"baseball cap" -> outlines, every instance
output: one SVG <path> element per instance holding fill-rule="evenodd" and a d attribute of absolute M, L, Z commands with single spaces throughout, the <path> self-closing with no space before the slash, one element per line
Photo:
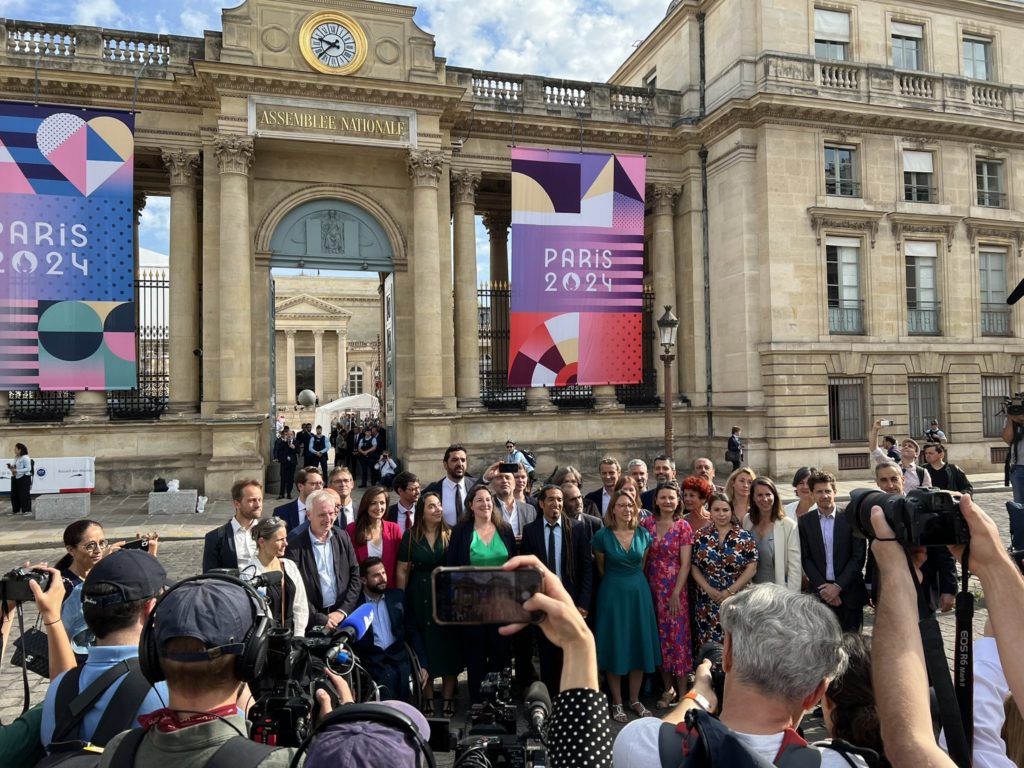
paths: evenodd
<path fill-rule="evenodd" d="M 171 583 L 164 568 L 154 556 L 138 550 L 118 550 L 100 560 L 92 569 L 86 578 L 82 588 L 82 603 L 101 606 L 131 602 L 153 597 Z M 113 594 L 99 596 L 90 594 L 91 587 L 101 584 L 109 585 L 117 589 Z"/>
<path fill-rule="evenodd" d="M 419 749 L 407 733 L 390 725 L 369 720 L 335 724 L 319 732 L 313 740 L 306 755 L 305 766 L 309 768 L 343 765 L 347 768 L 378 768 L 384 764 L 396 768 L 419 765 Z M 410 718 L 424 741 L 429 741 L 430 727 L 424 715 L 408 703 L 396 700 L 386 700 L 378 703 L 398 711 Z"/>
<path fill-rule="evenodd" d="M 253 600 L 242 586 L 223 581 L 210 579 L 184 582 L 165 596 L 157 606 L 154 617 L 154 630 L 158 653 L 163 657 L 181 661 L 199 661 L 225 654 L 240 654 L 243 649 L 243 641 L 253 622 Z M 172 655 L 164 653 L 164 646 L 168 639 L 186 637 L 198 639 L 209 649 L 218 649 L 218 654 L 201 654 L 199 659 L 195 654 Z"/>

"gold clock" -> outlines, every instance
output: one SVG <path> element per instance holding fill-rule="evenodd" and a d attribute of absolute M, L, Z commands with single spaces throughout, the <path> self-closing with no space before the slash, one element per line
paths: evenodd
<path fill-rule="evenodd" d="M 300 48 L 303 57 L 310 66 L 317 71 L 329 74 L 350 74 L 358 70 L 364 63 L 367 53 L 367 39 L 364 31 L 356 21 L 347 15 L 333 11 L 317 12 L 305 20 L 299 32 Z"/>

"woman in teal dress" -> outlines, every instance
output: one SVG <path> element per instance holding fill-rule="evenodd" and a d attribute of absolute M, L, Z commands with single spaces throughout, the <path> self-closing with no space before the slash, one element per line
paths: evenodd
<path fill-rule="evenodd" d="M 618 722 L 626 722 L 628 718 L 623 707 L 621 691 L 621 676 L 627 675 L 631 709 L 641 718 L 652 714 L 639 700 L 643 674 L 653 672 L 662 662 L 659 638 L 652 594 L 643 569 L 651 542 L 650 532 L 638 525 L 640 511 L 637 499 L 628 493 L 615 492 L 610 500 L 604 527 L 595 534 L 592 543 L 598 570 L 602 577 L 597 598 L 596 641 L 599 666 L 607 674 L 612 718 Z"/>
<path fill-rule="evenodd" d="M 465 511 L 460 521 L 453 529 L 447 555 L 448 566 L 500 566 L 517 553 L 516 543 L 511 529 L 496 506 L 487 485 L 478 484 L 469 490 L 465 502 Z M 480 684 L 488 672 L 499 672 L 511 665 L 511 640 L 498 633 L 497 624 L 462 627 L 463 651 L 467 669 L 468 684 L 471 702 L 480 702 Z"/>
<path fill-rule="evenodd" d="M 419 660 L 430 676 L 424 688 L 425 711 L 433 712 L 434 679 L 440 675 L 443 685 L 443 714 L 451 718 L 455 713 L 454 701 L 458 675 L 462 668 L 458 655 L 458 634 L 450 627 L 436 624 L 433 616 L 432 573 L 435 568 L 446 564 L 451 530 L 443 518 L 442 500 L 439 493 L 428 492 L 421 495 L 416 505 L 414 526 L 405 531 L 398 552 L 396 586 L 406 591 L 407 603 L 419 634 L 424 639 L 428 658 Z"/>

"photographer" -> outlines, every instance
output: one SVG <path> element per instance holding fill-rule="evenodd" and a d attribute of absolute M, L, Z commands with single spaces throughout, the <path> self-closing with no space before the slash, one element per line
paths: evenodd
<path fill-rule="evenodd" d="M 1009 411 L 1002 432 L 1002 439 L 1009 447 L 1005 467 L 1004 484 L 1012 486 L 1014 501 L 1018 503 L 1024 503 L 1024 413 L 1011 413 Z M 1007 405 L 1009 409 L 1009 400 Z"/>
<path fill-rule="evenodd" d="M 49 585 L 45 591 L 34 581 L 29 582 L 48 640 L 49 675 L 51 679 L 75 667 L 76 661 L 68 638 L 60 618 L 60 610 L 65 590 L 59 571 L 41 564 L 33 566 L 34 570 L 46 572 L 49 576 Z M 40 738 L 43 705 L 40 703 L 29 709 L 11 723 L 0 726 L 0 755 L 5 755 L 5 768 L 28 768 L 35 765 L 45 754 Z M 0 620 L 0 662 L 3 658 L 10 630 L 15 620 L 16 610 L 14 601 L 8 601 L 2 608 Z"/>
<path fill-rule="evenodd" d="M 374 467 L 380 479 L 380 484 L 386 488 L 391 490 L 397 469 L 397 464 L 388 451 L 384 449 Z"/>
<path fill-rule="evenodd" d="M 773 583 L 754 585 L 722 602 L 721 621 L 725 637 L 722 665 L 725 674 L 723 700 L 719 702 L 711 681 L 709 661 L 698 667 L 695 686 L 663 721 L 647 718 L 633 721 L 621 731 L 614 744 L 614 765 L 618 768 L 648 768 L 661 764 L 659 741 L 663 727 L 674 729 L 684 720 L 687 710 L 697 708 L 713 712 L 721 705 L 720 721 L 746 748 L 772 763 L 788 745 L 807 746 L 795 732 L 805 712 L 815 708 L 832 680 L 842 675 L 848 663 L 839 624 L 827 605 L 816 598 Z M 822 768 L 850 768 L 846 758 L 829 748 L 821 751 Z M 735 761 L 729 766 L 753 765 Z"/>
<path fill-rule="evenodd" d="M 537 593 L 522 604 L 527 611 L 544 611 L 544 617 L 539 626 L 549 642 L 561 649 L 564 658 L 560 683 L 561 691 L 554 700 L 552 710 L 547 722 L 547 743 L 550 768 L 597 768 L 610 765 L 612 737 L 607 718 L 608 703 L 606 696 L 598 690 L 597 656 L 594 639 L 582 615 L 559 579 L 549 572 L 535 556 L 518 556 L 506 562 L 502 568 L 509 570 L 526 567 L 539 568 L 543 574 L 542 591 Z M 527 627 L 524 623 L 502 626 L 498 631 L 503 635 L 511 635 Z M 650 722 L 658 722 L 651 718 L 645 718 Z"/>
<path fill-rule="evenodd" d="M 893 765 L 923 765 L 950 766 L 955 765 L 935 742 L 932 732 L 924 652 L 915 619 L 916 590 L 903 545 L 898 541 L 881 508 L 874 505 L 869 515 L 876 539 L 871 544 L 880 571 L 882 598 L 879 603 L 874 632 L 874 685 L 886 754 Z M 967 495 L 960 499 L 960 512 L 970 531 L 970 570 L 977 575 L 983 587 L 999 655 L 1009 688 L 1018 703 L 1024 693 L 1024 656 L 1020 641 L 1024 634 L 1024 578 L 1005 551 L 994 523 Z M 963 560 L 963 546 L 950 546 L 955 558 Z"/>

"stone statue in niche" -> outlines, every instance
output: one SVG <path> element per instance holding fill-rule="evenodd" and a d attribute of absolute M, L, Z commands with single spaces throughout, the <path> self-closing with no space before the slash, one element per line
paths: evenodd
<path fill-rule="evenodd" d="M 345 225 L 337 211 L 328 211 L 324 216 L 321 223 L 321 229 L 322 251 L 325 253 L 344 254 L 344 231 Z"/>

